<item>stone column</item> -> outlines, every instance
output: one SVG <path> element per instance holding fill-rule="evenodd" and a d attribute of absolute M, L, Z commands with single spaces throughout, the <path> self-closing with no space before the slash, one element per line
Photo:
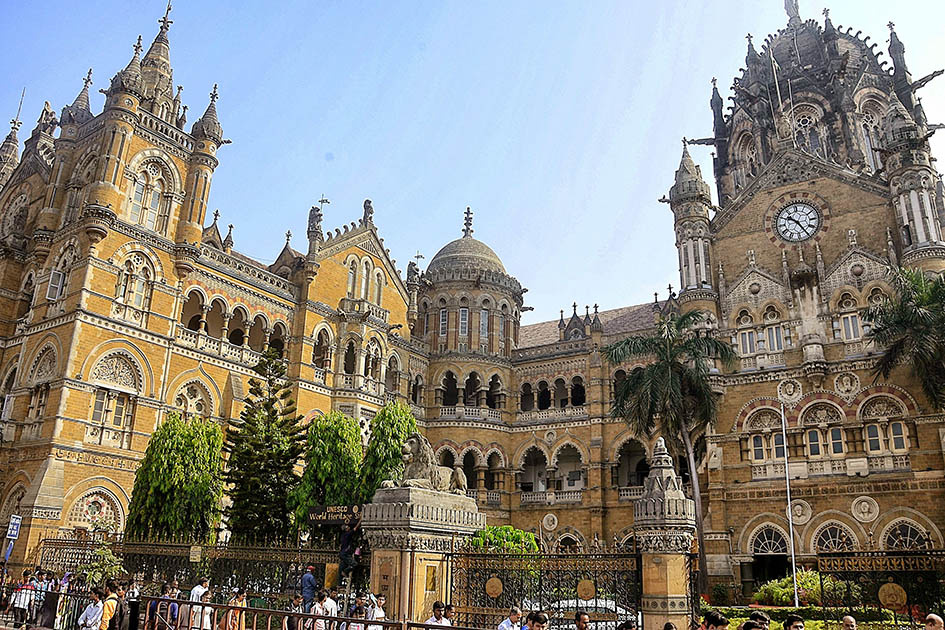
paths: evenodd
<path fill-rule="evenodd" d="M 462 495 L 410 487 L 378 489 L 371 503 L 364 506 L 362 528 L 372 551 L 370 575 L 372 592 L 386 594 L 388 619 L 406 619 L 421 622 L 430 617 L 433 601 L 450 601 L 448 555 L 452 548 L 461 544 L 476 531 L 486 526 L 486 515 L 479 512 L 474 500 Z"/>
<path fill-rule="evenodd" d="M 677 628 L 690 628 L 689 571 L 687 556 L 691 549 L 695 531 L 695 509 L 693 500 L 686 496 L 681 479 L 675 472 L 672 459 L 662 437 L 657 440 L 649 473 L 645 481 L 643 496 L 634 502 L 634 532 L 642 563 L 642 609 L 644 621 L 643 630 L 661 630 L 665 622 L 673 622 Z"/>

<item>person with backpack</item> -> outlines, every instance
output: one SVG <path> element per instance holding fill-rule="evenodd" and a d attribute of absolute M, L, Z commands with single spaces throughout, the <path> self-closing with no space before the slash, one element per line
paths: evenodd
<path fill-rule="evenodd" d="M 14 618 L 14 628 L 29 627 L 28 617 L 32 606 L 34 602 L 35 590 L 31 576 L 30 570 L 24 570 L 23 575 L 23 580 L 15 586 L 12 595 L 11 606 L 13 610 Z"/>
<path fill-rule="evenodd" d="M 162 593 L 161 598 L 152 600 L 148 608 L 148 630 L 165 630 L 176 627 L 179 609 L 178 604 L 170 597 L 171 589 L 170 584 L 166 583 L 162 585 Z"/>

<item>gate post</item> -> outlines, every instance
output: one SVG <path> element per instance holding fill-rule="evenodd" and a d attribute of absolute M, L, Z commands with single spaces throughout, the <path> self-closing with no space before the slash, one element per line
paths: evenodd
<path fill-rule="evenodd" d="M 690 577 L 687 556 L 691 549 L 695 530 L 695 502 L 686 496 L 681 479 L 675 472 L 672 460 L 666 448 L 664 438 L 660 437 L 655 446 L 642 497 L 634 502 L 634 534 L 637 547 L 641 554 L 643 630 L 661 630 L 666 622 L 673 622 L 679 630 L 690 629 Z"/>
<path fill-rule="evenodd" d="M 486 525 L 486 514 L 479 513 L 475 500 L 463 495 L 411 487 L 378 489 L 371 503 L 364 506 L 361 528 L 371 547 L 370 583 L 372 592 L 386 594 L 388 618 L 421 621 L 428 619 L 434 600 L 449 602 L 449 555 L 454 545 L 460 544 Z"/>

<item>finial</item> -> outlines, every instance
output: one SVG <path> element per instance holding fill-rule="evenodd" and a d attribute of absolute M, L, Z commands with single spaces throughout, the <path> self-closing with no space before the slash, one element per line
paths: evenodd
<path fill-rule="evenodd" d="M 286 240 L 286 244 L 288 245 L 291 239 L 292 235 L 292 234 L 291 230 L 287 230 L 285 234 Z"/>
<path fill-rule="evenodd" d="M 211 103 L 215 103 L 219 97 L 218 92 L 218 87 L 217 83 L 214 83 L 212 91 L 210 95 L 210 99 Z"/>
<path fill-rule="evenodd" d="M 822 13 L 826 19 L 829 19 L 830 8 L 824 8 Z"/>
<path fill-rule="evenodd" d="M 659 301 L 658 298 L 658 292 L 654 292 L 654 301 L 655 303 Z"/>
<path fill-rule="evenodd" d="M 595 310 L 595 315 L 599 314 L 598 313 L 598 305 L 596 302 L 593 306 Z"/>
<path fill-rule="evenodd" d="M 894 22 L 890 21 L 889 21 L 887 25 L 890 31 L 894 31 L 895 27 L 895 26 Z"/>
<path fill-rule="evenodd" d="M 421 254 L 419 250 L 415 253 L 417 254 L 412 257 L 417 261 L 419 267 L 419 262 L 420 260 L 425 258 L 425 256 Z"/>
<path fill-rule="evenodd" d="M 673 291 L 672 286 L 670 283 L 667 288 L 668 290 L 669 297 L 672 298 L 673 294 Z"/>
<path fill-rule="evenodd" d="M 752 44 L 753 37 L 749 32 L 746 36 L 749 46 L 753 45 Z"/>
<path fill-rule="evenodd" d="M 86 77 L 83 81 L 85 89 L 86 88 L 88 88 L 92 83 L 92 68 L 90 68 L 87 73 Z"/>
<path fill-rule="evenodd" d="M 323 193 L 320 199 L 319 199 L 317 203 L 319 204 L 319 208 L 320 210 L 323 205 L 327 205 L 331 203 L 329 199 L 328 200 L 324 194 Z"/>
<path fill-rule="evenodd" d="M 158 21 L 161 26 L 161 30 L 166 31 L 173 22 L 168 17 L 172 9 L 171 1 L 168 0 L 166 11 L 163 17 L 160 19 Z"/>
<path fill-rule="evenodd" d="M 585 306 L 586 312 L 586 316 L 589 316 L 589 308 L 591 308 L 587 305 Z"/>
<path fill-rule="evenodd" d="M 468 205 L 464 214 L 464 228 L 463 233 L 464 237 L 470 237 L 474 231 L 472 227 L 473 221 L 473 213 Z"/>
<path fill-rule="evenodd" d="M 216 224 L 219 218 L 220 214 L 219 210 L 217 209 L 216 209 L 213 214 L 214 219 L 212 223 Z"/>
<path fill-rule="evenodd" d="M 19 129 L 23 122 L 20 119 L 23 101 L 25 96 L 25 87 L 21 91 L 21 96 L 15 118 L 11 122 L 11 129 L 15 132 Z"/>
<path fill-rule="evenodd" d="M 713 88 L 717 88 L 717 79 L 716 77 L 712 77 L 711 82 L 711 84 Z"/>
<path fill-rule="evenodd" d="M 142 44 L 142 37 L 139 33 L 136 43 L 133 48 L 134 49 L 135 55 L 139 55 L 143 47 Z"/>
<path fill-rule="evenodd" d="M 576 311 L 577 305 L 575 301 L 572 306 L 573 306 L 573 313 L 576 317 Z"/>

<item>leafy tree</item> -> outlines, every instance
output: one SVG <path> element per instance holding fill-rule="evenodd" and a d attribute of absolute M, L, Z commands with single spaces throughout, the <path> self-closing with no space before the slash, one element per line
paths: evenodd
<path fill-rule="evenodd" d="M 249 396 L 238 420 L 232 420 L 226 434 L 225 449 L 229 454 L 228 468 L 224 478 L 229 486 L 228 494 L 232 502 L 226 511 L 229 527 L 236 538 L 286 538 L 292 526 L 292 511 L 289 500 L 300 481 L 295 469 L 305 445 L 305 431 L 286 379 L 286 366 L 276 350 L 268 349 L 254 369 L 259 378 L 251 378 L 249 382 Z"/>
<path fill-rule="evenodd" d="M 707 592 L 705 546 L 701 494 L 696 463 L 696 442 L 716 420 L 718 398 L 709 381 L 710 359 L 715 358 L 730 366 L 735 361 L 735 353 L 727 343 L 708 334 L 700 334 L 693 327 L 704 320 L 704 315 L 696 310 L 683 314 L 671 313 L 658 317 L 654 333 L 648 336 L 630 336 L 605 348 L 608 359 L 616 365 L 632 359 L 645 360 L 646 364 L 634 370 L 616 386 L 611 413 L 614 418 L 623 419 L 637 436 L 645 438 L 657 431 L 673 444 L 681 445 L 686 455 L 691 476 L 701 568 L 699 589 L 702 594 Z"/>
<path fill-rule="evenodd" d="M 540 550 L 534 533 L 525 531 L 509 526 L 488 526 L 476 532 L 469 540 L 469 548 L 479 551 L 486 551 L 507 554 L 518 554 L 535 553 Z"/>
<path fill-rule="evenodd" d="M 358 495 L 362 502 L 370 502 L 374 494 L 383 481 L 395 478 L 404 469 L 401 457 L 402 447 L 409 435 L 417 431 L 416 420 L 403 402 L 398 401 L 389 403 L 382 407 L 371 421 L 370 428 L 371 436 L 361 465 L 359 490 Z"/>
<path fill-rule="evenodd" d="M 176 412 L 170 412 L 152 435 L 140 467 L 136 474 L 125 532 L 134 538 L 187 536 L 197 541 L 209 540 L 219 519 L 222 490 L 222 459 L 223 431 L 217 424 L 206 419 L 195 417 L 184 419 Z"/>
<path fill-rule="evenodd" d="M 296 524 L 304 526 L 313 507 L 320 505 L 349 505 L 358 503 L 358 482 L 362 456 L 362 450 L 359 426 L 355 420 L 336 411 L 316 417 L 308 427 L 304 458 L 305 466 L 301 481 L 292 496 Z"/>
<path fill-rule="evenodd" d="M 85 577 L 85 583 L 90 586 L 101 586 L 107 579 L 120 577 L 126 573 L 121 560 L 112 552 L 110 543 L 104 538 L 98 538 L 89 561 L 76 569 L 77 574 Z"/>
<path fill-rule="evenodd" d="M 919 269 L 898 268 L 892 271 L 889 278 L 896 295 L 880 304 L 869 308 L 864 314 L 864 320 L 873 326 L 866 337 L 885 349 L 873 370 L 877 377 L 888 378 L 894 368 L 907 363 L 911 372 L 919 381 L 926 397 L 935 409 L 945 408 L 945 279 L 938 275 L 930 275 Z"/>

